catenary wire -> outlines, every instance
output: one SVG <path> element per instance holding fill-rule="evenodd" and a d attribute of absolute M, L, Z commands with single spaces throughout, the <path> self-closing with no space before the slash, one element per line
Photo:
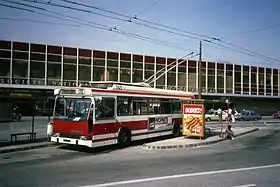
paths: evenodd
<path fill-rule="evenodd" d="M 30 22 L 37 23 L 48 24 L 62 26 L 68 26 L 75 27 L 79 27 L 80 25 L 62 23 L 54 22 L 47 21 L 43 21 L 28 19 L 15 18 L 11 17 L 0 17 L 0 20 L 18 21 L 21 22 Z"/>
<path fill-rule="evenodd" d="M 9 5 L 1 4 L 1 6 L 4 6 L 20 10 L 22 10 L 33 13 L 44 15 L 49 17 L 53 17 L 58 19 L 65 20 L 76 23 L 85 25 L 98 29 L 109 31 L 124 35 L 131 38 L 134 38 L 150 42 L 151 43 L 162 45 L 167 47 L 179 49 L 183 51 L 188 51 L 191 49 L 187 49 L 184 47 L 180 46 L 180 44 L 178 44 L 168 41 L 164 41 L 160 40 L 150 37 L 143 36 L 133 33 L 125 32 L 127 31 L 117 30 L 111 29 L 111 27 L 101 24 L 88 21 L 75 17 L 67 15 L 53 11 L 48 10 L 44 8 L 34 6 L 30 6 L 27 4 L 19 3 L 23 6 L 31 7 L 51 13 L 66 17 L 71 18 L 71 19 L 67 19 L 51 15 L 42 13 L 37 11 L 19 7 L 17 7 Z M 17 2 L 10 1 L 4 0 L 0 0 L 1 1 L 10 2 L 16 4 L 20 4 Z M 76 22 L 78 21 L 70 20 L 73 19 L 81 21 L 87 23 Z"/>
<path fill-rule="evenodd" d="M 133 19 L 141 21 L 147 23 L 170 29 L 186 33 L 201 37 L 210 39 L 213 41 L 223 42 L 223 43 L 228 45 L 235 46 L 235 47 L 248 52 L 250 53 L 249 56 L 256 57 L 257 54 L 258 58 L 261 56 L 266 58 L 266 60 L 269 59 L 274 60 L 272 61 L 280 62 L 279 60 L 275 59 L 259 53 L 236 45 L 226 41 L 220 39 L 216 37 L 213 37 L 201 34 L 188 31 L 181 29 L 176 28 L 165 25 L 155 22 L 142 19 L 141 19 L 137 17 L 133 17 Z M 123 17 L 128 18 L 129 18 L 128 22 L 133 22 L 130 17 L 124 14 L 119 13 L 102 8 L 91 5 L 86 4 L 82 3 L 78 3 L 74 1 L 68 0 L 58 0 L 65 2 L 81 6 L 95 9 L 101 11 L 109 13 Z M 193 39 L 197 39 L 201 40 L 201 38 L 186 36 Z M 170 33 L 175 34 L 179 34 L 177 33 L 176 33 L 168 31 Z M 244 53 L 242 54 L 247 54 L 248 56 L 248 53 Z M 160 30 L 158 27 L 157 30 Z M 227 48 L 230 49 L 231 51 L 231 48 Z M 150 27 L 153 28 L 155 27 Z"/>
<path fill-rule="evenodd" d="M 154 7 L 162 1 L 163 0 L 158 0 L 149 5 L 139 12 L 133 16 L 130 17 L 131 20 L 133 17 L 138 17 L 142 14 L 149 10 L 150 8 Z M 125 21 L 122 21 L 114 26 L 114 28 L 116 28 L 127 22 L 127 20 L 123 20 Z"/>

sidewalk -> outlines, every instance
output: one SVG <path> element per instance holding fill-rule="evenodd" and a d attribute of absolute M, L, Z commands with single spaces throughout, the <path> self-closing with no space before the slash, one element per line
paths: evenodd
<path fill-rule="evenodd" d="M 0 154 L 12 152 L 18 151 L 22 151 L 32 149 L 45 147 L 50 146 L 52 146 L 57 145 L 55 143 L 51 142 L 43 141 L 45 142 L 40 142 L 32 143 L 17 145 L 8 146 L 0 147 Z"/>
<path fill-rule="evenodd" d="M 183 137 L 181 137 L 170 139 L 159 141 L 148 143 L 143 145 L 144 148 L 151 150 L 171 149 L 190 148 L 195 147 L 212 144 L 217 143 L 223 141 L 228 139 L 226 139 L 220 138 L 219 135 L 214 135 L 202 140 L 193 138 L 194 139 L 189 138 L 187 139 Z M 240 128 L 235 128 L 231 129 L 234 131 L 236 137 L 244 135 L 259 130 L 258 128 L 250 127 L 238 127 Z M 210 132 L 213 133 L 218 134 L 218 131 L 213 131 L 215 132 Z"/>
<path fill-rule="evenodd" d="M 10 140 L 10 135 L 13 133 L 32 132 L 32 117 L 22 117 L 21 121 L 17 122 L 1 122 L 0 125 L 0 143 L 9 142 Z M 46 138 L 47 125 L 49 122 L 49 121 L 48 117 L 40 116 L 35 116 L 34 119 L 34 132 L 38 133 L 37 134 L 37 138 L 39 139 L 42 138 Z M 26 136 L 20 136 L 19 135 L 18 140 L 25 140 L 27 139 Z"/>

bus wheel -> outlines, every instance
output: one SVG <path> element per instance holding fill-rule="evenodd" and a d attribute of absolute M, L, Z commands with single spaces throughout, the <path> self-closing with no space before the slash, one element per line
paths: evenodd
<path fill-rule="evenodd" d="M 180 136 L 181 132 L 180 131 L 180 125 L 178 124 L 174 124 L 172 132 L 174 137 L 176 137 Z"/>
<path fill-rule="evenodd" d="M 130 144 L 131 140 L 131 138 L 130 131 L 126 129 L 122 129 L 119 133 L 118 138 L 118 144 L 122 147 L 128 146 Z"/>

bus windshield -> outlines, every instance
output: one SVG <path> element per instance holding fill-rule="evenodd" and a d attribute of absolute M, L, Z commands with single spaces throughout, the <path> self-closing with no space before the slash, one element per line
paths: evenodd
<path fill-rule="evenodd" d="M 58 97 L 56 100 L 55 106 L 54 117 L 55 118 L 67 120 L 79 121 L 83 120 L 87 120 L 87 117 L 90 110 L 91 103 L 91 99 L 87 98 L 66 98 Z"/>

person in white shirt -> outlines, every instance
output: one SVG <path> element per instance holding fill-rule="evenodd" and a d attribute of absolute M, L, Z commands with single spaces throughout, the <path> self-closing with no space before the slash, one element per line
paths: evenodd
<path fill-rule="evenodd" d="M 228 117 L 227 115 L 229 122 L 232 117 L 232 109 L 230 107 L 228 110 Z"/>
<path fill-rule="evenodd" d="M 222 120 L 222 111 L 220 107 L 217 111 L 219 118 L 220 123 Z"/>
<path fill-rule="evenodd" d="M 235 117 L 237 114 L 237 112 L 235 108 L 233 112 L 232 110 L 232 116 L 231 114 L 232 120 L 232 122 L 235 122 Z"/>

